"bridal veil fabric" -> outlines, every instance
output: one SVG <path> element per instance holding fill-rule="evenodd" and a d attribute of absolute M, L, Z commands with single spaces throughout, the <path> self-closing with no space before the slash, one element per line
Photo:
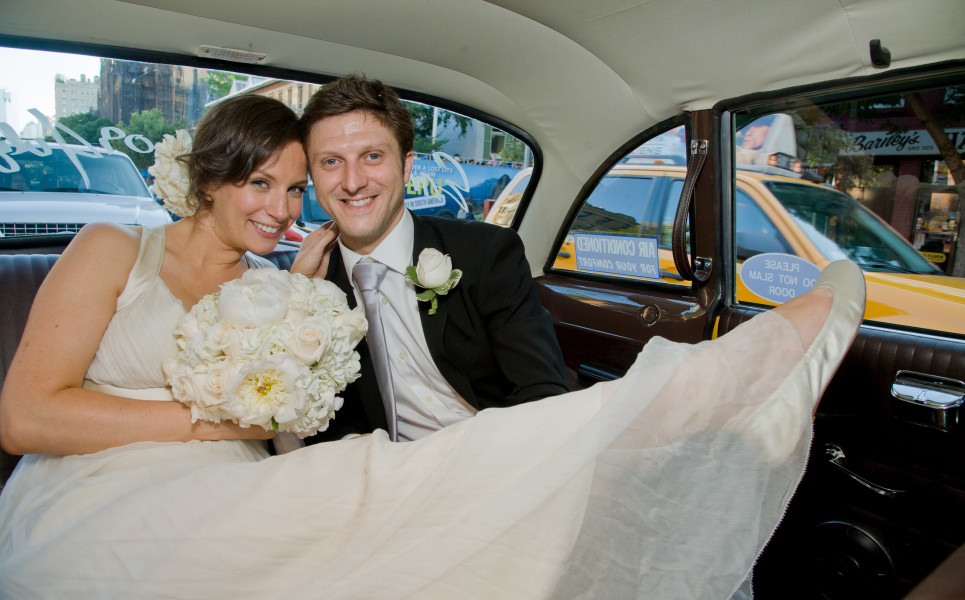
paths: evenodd
<path fill-rule="evenodd" d="M 0 598 L 139 598 L 514 599 L 729 598 L 745 578 L 781 518 L 807 461 L 813 405 L 854 335 L 864 298 L 837 290 L 832 315 L 816 342 L 805 352 L 793 326 L 778 314 L 764 313 L 717 341 L 685 346 L 657 338 L 647 345 L 625 378 L 566 395 L 506 409 L 493 409 L 413 443 L 391 443 L 383 430 L 366 437 L 312 446 L 273 457 L 257 442 L 136 443 L 86 456 L 26 455 L 0 496 Z M 174 350 L 172 330 L 185 310 L 157 276 L 163 254 L 163 228 L 144 234 L 141 253 L 88 376 L 97 384 L 134 397 L 163 397 L 160 355 Z"/>

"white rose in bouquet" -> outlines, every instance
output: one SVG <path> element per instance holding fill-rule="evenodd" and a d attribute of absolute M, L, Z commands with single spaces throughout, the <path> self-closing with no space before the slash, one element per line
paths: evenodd
<path fill-rule="evenodd" d="M 216 355 L 224 351 L 224 349 L 237 343 L 238 333 L 238 328 L 226 322 L 220 321 L 215 321 L 208 329 L 205 336 L 202 341 L 203 345 L 202 349 L 205 355 Z"/>
<path fill-rule="evenodd" d="M 313 316 L 305 318 L 295 329 L 291 349 L 293 355 L 307 364 L 317 363 L 330 345 L 332 324 L 330 320 Z"/>
<path fill-rule="evenodd" d="M 200 403 L 203 399 L 203 404 L 207 406 L 219 404 L 230 379 L 234 376 L 235 370 L 223 361 L 222 363 L 210 366 L 204 377 L 203 390 L 199 399 Z"/>
<path fill-rule="evenodd" d="M 317 287 L 312 279 L 306 278 L 293 278 L 291 281 L 291 289 L 285 319 L 292 322 L 296 322 L 304 318 L 310 313 L 316 310 L 314 305 L 315 299 L 319 294 Z"/>
<path fill-rule="evenodd" d="M 242 278 L 224 284 L 218 293 L 204 297 L 184 318 L 175 331 L 181 351 L 162 364 L 174 397 L 192 408 L 192 419 L 219 422 L 226 419 L 246 427 L 254 425 L 270 430 L 292 432 L 303 438 L 325 429 L 343 402 L 337 394 L 358 377 L 360 365 L 355 347 L 368 329 L 360 308 L 349 309 L 343 292 L 332 283 L 272 269 L 247 270 Z"/>

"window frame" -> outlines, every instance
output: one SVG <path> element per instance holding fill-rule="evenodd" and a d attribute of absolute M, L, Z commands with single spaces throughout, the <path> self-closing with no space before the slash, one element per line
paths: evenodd
<path fill-rule="evenodd" d="M 598 168 L 582 187 L 575 197 L 555 239 L 552 249 L 544 266 L 544 272 L 562 276 L 571 277 L 595 283 L 600 283 L 644 291 L 689 296 L 693 296 L 694 286 L 684 281 L 680 284 L 663 282 L 659 280 L 630 278 L 618 275 L 608 275 L 590 272 L 561 269 L 554 266 L 556 259 L 572 229 L 575 222 L 588 199 L 613 168 L 619 166 L 622 159 L 644 143 L 679 126 L 683 126 L 688 146 L 691 138 L 692 125 L 688 114 L 681 114 L 660 122 L 634 136 L 614 151 Z M 691 213 L 691 229 L 693 226 L 693 213 Z M 668 196 L 667 203 L 672 202 Z M 660 239 L 658 234 L 658 248 Z"/>
<path fill-rule="evenodd" d="M 735 143 L 735 114 L 750 111 L 759 114 L 792 110 L 815 104 L 826 104 L 851 101 L 916 89 L 937 88 L 965 83 L 965 61 L 947 61 L 947 62 L 852 78 L 789 88 L 773 92 L 760 92 L 718 102 L 712 109 L 720 130 L 715 139 L 718 143 L 712 150 L 718 158 L 719 174 L 728 183 L 717 188 L 717 207 L 721 214 L 718 251 L 727 268 L 721 271 L 722 307 L 770 308 L 770 305 L 736 301 L 737 284 L 735 192 L 737 185 L 732 149 Z M 920 328 L 887 322 L 870 321 L 873 326 L 895 331 L 925 335 L 965 339 L 965 335 L 947 331 Z"/>

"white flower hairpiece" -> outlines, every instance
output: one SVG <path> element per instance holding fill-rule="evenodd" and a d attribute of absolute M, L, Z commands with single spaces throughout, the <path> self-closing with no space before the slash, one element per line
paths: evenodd
<path fill-rule="evenodd" d="M 421 251 L 417 266 L 408 266 L 406 270 L 406 278 L 415 285 L 426 290 L 415 295 L 418 300 L 430 302 L 429 316 L 435 314 L 438 307 L 438 295 L 445 295 L 458 284 L 462 274 L 461 269 L 453 269 L 450 257 L 435 249 L 426 248 Z"/>
<path fill-rule="evenodd" d="M 198 199 L 190 193 L 190 181 L 188 167 L 183 161 L 177 160 L 180 156 L 190 153 L 192 148 L 192 140 L 187 130 L 176 130 L 175 135 L 165 134 L 162 140 L 155 145 L 155 164 L 148 168 L 148 173 L 155 178 L 151 191 L 163 201 L 164 207 L 172 213 L 180 217 L 187 217 L 195 214 L 200 204 Z"/>

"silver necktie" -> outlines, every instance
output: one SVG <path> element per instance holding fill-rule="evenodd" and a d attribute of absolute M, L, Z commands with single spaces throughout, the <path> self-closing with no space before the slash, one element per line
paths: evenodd
<path fill-rule="evenodd" d="M 397 418 L 388 353 L 380 309 L 379 287 L 387 272 L 388 266 L 371 259 L 364 258 L 353 267 L 353 279 L 362 296 L 365 312 L 369 327 L 366 336 L 367 343 L 385 408 L 389 436 L 392 441 L 397 441 Z"/>

